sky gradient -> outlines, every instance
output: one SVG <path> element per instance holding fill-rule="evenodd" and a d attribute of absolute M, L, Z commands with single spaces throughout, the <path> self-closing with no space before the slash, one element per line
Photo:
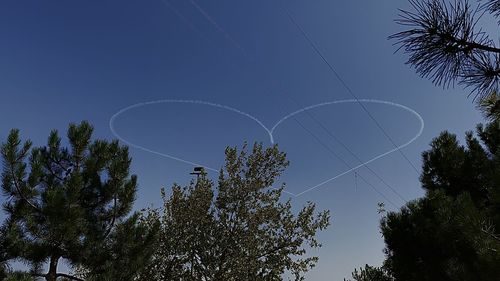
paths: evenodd
<path fill-rule="evenodd" d="M 285 115 L 304 107 L 320 103 L 353 98 L 286 15 L 287 9 L 357 97 L 395 102 L 416 110 L 426 122 L 423 134 L 414 142 L 401 150 L 418 171 L 397 151 L 368 165 L 386 184 L 364 167 L 293 199 L 297 209 L 307 201 L 314 201 L 319 208 L 332 211 L 332 226 L 319 236 L 323 245 L 318 266 L 307 276 L 307 280 L 343 280 L 355 268 L 365 264 L 380 265 L 383 259 L 383 242 L 378 227 L 380 216 L 377 212 L 377 202 L 385 202 L 389 210 L 394 210 L 410 200 L 423 195 L 418 179 L 421 165 L 421 154 L 441 131 L 448 130 L 462 137 L 465 131 L 473 129 L 481 119 L 467 93 L 459 88 L 444 90 L 417 76 L 405 63 L 405 58 L 387 37 L 401 29 L 394 22 L 400 8 L 408 8 L 408 2 L 395 0 L 373 1 L 306 1 L 162 0 L 41 1 L 8 0 L 0 2 L 0 137 L 3 142 L 11 128 L 19 128 L 23 137 L 32 139 L 36 145 L 43 145 L 51 129 L 57 129 L 64 135 L 68 123 L 88 120 L 94 125 L 96 138 L 115 138 L 109 126 L 110 118 L 120 110 L 137 103 L 168 99 L 197 100 L 220 104 L 251 114 L 269 128 Z M 359 160 L 332 138 L 332 134 L 363 162 L 395 148 L 358 103 L 322 106 L 283 122 L 274 133 L 275 142 L 287 152 L 291 165 L 282 178 L 290 192 L 298 193 L 359 164 Z M 216 168 L 223 165 L 223 148 L 258 141 L 270 146 L 269 136 L 263 128 L 249 118 L 218 107 L 188 103 L 157 103 L 131 109 L 115 119 L 115 130 L 126 140 L 152 150 Z M 131 147 L 133 172 L 140 177 L 136 208 L 160 205 L 159 188 L 188 183 L 193 166 Z M 397 107 L 367 103 L 366 108 L 398 145 L 406 142 L 418 132 L 420 123 L 414 115 Z"/>

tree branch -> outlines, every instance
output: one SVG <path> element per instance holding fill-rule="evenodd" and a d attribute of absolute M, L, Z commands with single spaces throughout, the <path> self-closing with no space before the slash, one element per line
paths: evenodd
<path fill-rule="evenodd" d="M 14 185 L 18 193 L 22 200 L 23 200 L 29 205 L 33 208 L 38 211 L 40 211 L 41 210 L 24 196 L 21 190 L 16 176 L 15 175 L 13 168 L 13 163 L 9 163 L 10 165 L 10 169 L 11 175 L 13 178 Z"/>
<path fill-rule="evenodd" d="M 446 34 L 441 33 L 441 34 L 437 33 L 436 35 L 443 39 L 456 44 L 463 47 L 463 49 L 457 49 L 460 51 L 467 53 L 475 49 L 500 54 L 500 48 L 498 48 L 478 43 L 474 41 L 468 41 L 464 39 L 460 39 L 456 37 Z"/>
<path fill-rule="evenodd" d="M 111 232 L 114 225 L 116 221 L 116 212 L 117 200 L 116 195 L 115 193 L 114 200 L 113 211 L 113 215 L 112 220 L 107 231 L 106 232 L 104 237 L 106 238 Z"/>
<path fill-rule="evenodd" d="M 57 159 L 51 156 L 49 151 L 48 153 L 47 151 L 47 155 L 50 161 L 53 163 L 58 164 L 56 165 L 60 167 L 59 168 L 67 172 L 69 168 L 70 167 L 64 167 L 61 162 L 61 159 Z M 47 163 L 47 167 L 51 174 L 52 175 L 62 182 L 64 181 L 64 178 L 62 178 L 59 176 L 54 172 L 50 163 Z"/>

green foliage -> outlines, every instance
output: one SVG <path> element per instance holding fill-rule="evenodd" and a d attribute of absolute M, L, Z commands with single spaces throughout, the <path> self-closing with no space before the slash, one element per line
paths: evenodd
<path fill-rule="evenodd" d="M 356 268 L 352 274 L 353 281 L 394 281 L 394 279 L 387 271 L 384 267 L 380 268 L 374 267 L 367 265 L 365 265 L 365 268 L 360 268 L 359 271 Z M 346 281 L 345 278 L 344 281 Z"/>
<path fill-rule="evenodd" d="M 478 107 L 477 105 L 478 108 L 482 113 L 484 117 L 491 121 L 499 123 L 500 121 L 500 98 L 497 92 L 492 92 L 491 94 L 479 100 Z"/>
<path fill-rule="evenodd" d="M 8 268 L 8 262 L 10 258 L 9 257 L 7 249 L 6 232 L 4 228 L 0 228 L 0 280 L 4 280 L 7 276 Z"/>
<path fill-rule="evenodd" d="M 109 272 L 122 274 L 116 280 L 125 280 L 139 269 L 151 249 L 155 237 L 154 231 L 138 224 L 138 215 L 127 217 L 134 203 L 137 186 L 137 176 L 129 176 L 130 159 L 127 148 L 119 145 L 117 141 L 91 140 L 93 127 L 85 121 L 78 125 L 70 124 L 67 135 L 70 147 L 63 147 L 57 131 L 51 131 L 47 146 L 32 148 L 31 141 L 21 142 L 18 130 L 12 130 L 1 149 L 1 153 L 3 160 L 2 187 L 6 200 L 4 207 L 7 214 L 7 219 L 4 224 L 6 244 L 10 246 L 5 250 L 10 257 L 30 263 L 35 274 L 48 280 L 55 280 L 62 276 L 57 270 L 58 263 L 62 258 L 75 267 L 83 267 L 91 275 L 101 275 Z M 49 262 L 48 272 L 41 273 L 42 264 Z M 122 258 L 119 255 L 130 255 Z"/>
<path fill-rule="evenodd" d="M 141 275 L 141 280 L 281 280 L 284 273 L 288 272 L 297 280 L 303 280 L 303 274 L 315 265 L 318 257 L 306 256 L 305 246 L 316 248 L 321 246 L 315 238 L 317 231 L 325 229 L 329 224 L 329 215 L 328 211 L 316 213 L 314 204 L 309 203 L 295 215 L 292 212 L 292 205 L 290 200 L 283 202 L 280 199 L 284 186 L 274 189 L 272 186 L 288 164 L 284 153 L 280 152 L 276 146 L 265 149 L 257 143 L 249 155 L 245 148 L 239 153 L 236 148 L 227 148 L 225 169 L 221 169 L 217 186 L 203 174 L 186 188 L 174 185 L 169 197 L 163 190 L 164 210 L 150 210 L 144 220 L 152 224 L 161 223 L 158 249 L 149 268 Z"/>
<path fill-rule="evenodd" d="M 135 214 L 118 225 L 113 233 L 111 233 L 107 241 L 99 247 L 92 248 L 92 252 L 87 253 L 95 257 L 85 266 L 93 270 L 87 270 L 83 276 L 88 281 L 96 280 L 103 281 L 108 280 L 112 281 L 119 280 L 127 281 L 134 280 L 140 270 L 144 268 L 149 263 L 151 256 L 155 250 L 157 241 L 158 223 L 148 224 L 144 223 L 140 218 L 138 214 Z M 150 235 L 145 236 L 145 233 Z"/>
<path fill-rule="evenodd" d="M 8 281 L 35 281 L 34 276 L 33 278 L 30 274 L 22 272 L 11 272 L 13 273 L 9 273 L 4 279 L 1 280 Z"/>
<path fill-rule="evenodd" d="M 352 274 L 355 281 L 389 280 L 406 281 L 429 281 L 433 280 L 454 281 L 468 280 L 489 281 L 498 280 L 500 274 L 500 232 L 498 231 L 500 224 L 500 128 L 496 120 L 486 126 L 478 125 L 476 137 L 470 131 L 465 135 L 466 146 L 460 145 L 455 135 L 445 132 L 431 142 L 431 149 L 423 153 L 423 169 L 421 177 L 422 186 L 426 192 L 425 197 L 410 202 L 398 212 L 390 212 L 381 220 L 381 228 L 386 244 L 386 260 L 383 267 L 379 269 L 368 266 Z"/>
<path fill-rule="evenodd" d="M 416 280 L 482 280 L 489 281 L 497 280 L 500 275 L 500 234 L 498 230 L 500 223 L 500 149 L 500 130 L 496 123 L 491 123 L 486 128 L 479 126 L 477 131 L 479 139 L 467 132 L 466 146 L 461 146 L 454 135 L 445 132 L 433 141 L 430 150 L 423 153 L 423 172 L 421 178 L 423 187 L 426 191 L 426 197 L 410 203 L 399 212 L 390 213 L 382 220 L 382 230 L 386 244 L 387 264 L 396 279 L 409 281 Z"/>

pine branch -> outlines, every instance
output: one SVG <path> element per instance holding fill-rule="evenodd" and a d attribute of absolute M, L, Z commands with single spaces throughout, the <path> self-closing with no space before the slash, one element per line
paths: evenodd
<path fill-rule="evenodd" d="M 439 41 L 447 41 L 459 47 L 456 48 L 457 52 L 462 52 L 465 54 L 469 54 L 475 50 L 479 50 L 493 53 L 500 54 L 500 48 L 496 48 L 495 46 L 491 46 L 480 42 L 476 42 L 473 40 L 469 41 L 449 34 L 441 33 L 434 34 L 442 40 Z"/>
<path fill-rule="evenodd" d="M 10 162 L 10 170 L 14 185 L 19 195 L 23 201 L 24 201 L 31 207 L 37 211 L 39 212 L 42 211 L 27 198 L 24 195 L 21 189 L 17 178 L 14 171 L 12 162 L 11 164 Z"/>
<path fill-rule="evenodd" d="M 108 229 L 105 234 L 104 236 L 106 239 L 111 232 L 113 228 L 116 221 L 116 215 L 117 199 L 115 194 L 114 198 L 113 213 L 112 220 L 110 224 Z"/>
<path fill-rule="evenodd" d="M 500 50 L 485 33 L 480 30 L 476 30 L 476 24 L 482 15 L 477 16 L 482 9 L 471 9 L 467 0 L 456 0 L 449 4 L 442 0 L 409 0 L 415 11 L 401 11 L 400 17 L 396 22 L 404 26 L 408 25 L 409 29 L 395 34 L 388 38 L 397 40 L 395 44 L 400 46 L 398 50 L 402 49 L 409 54 L 408 64 L 412 65 L 420 76 L 431 79 L 434 84 L 445 87 L 449 87 L 457 82 L 467 88 L 471 88 L 471 94 L 482 97 L 486 96 L 498 90 L 500 82 Z M 488 11 L 493 12 L 491 7 Z"/>

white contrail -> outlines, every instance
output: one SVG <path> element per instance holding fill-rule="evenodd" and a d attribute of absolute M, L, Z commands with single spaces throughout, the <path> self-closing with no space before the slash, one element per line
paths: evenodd
<path fill-rule="evenodd" d="M 354 171 L 379 159 L 403 148 L 414 142 L 422 133 L 425 126 L 424 121 L 420 114 L 414 110 L 406 106 L 394 102 L 371 99 L 349 99 L 325 102 L 305 107 L 286 115 L 276 122 L 271 129 L 267 127 L 257 118 L 252 115 L 232 107 L 216 103 L 198 100 L 165 99 L 153 101 L 137 103 L 124 108 L 115 113 L 110 119 L 109 124 L 110 129 L 113 135 L 121 141 L 132 147 L 157 155 L 185 163 L 190 165 L 203 167 L 208 170 L 219 172 L 219 170 L 194 162 L 190 161 L 168 154 L 155 151 L 143 146 L 135 144 L 122 137 L 116 132 L 115 125 L 115 121 L 119 116 L 132 109 L 156 104 L 169 103 L 173 103 L 196 104 L 209 106 L 219 108 L 233 112 L 246 117 L 254 121 L 267 132 L 271 143 L 274 144 L 274 131 L 285 121 L 294 116 L 309 110 L 324 106 L 338 104 L 363 102 L 364 103 L 374 103 L 387 105 L 399 108 L 411 113 L 416 116 L 420 123 L 420 128 L 415 136 L 405 143 L 396 147 L 354 167 L 334 176 L 299 193 L 295 193 L 284 191 L 286 193 L 296 197 L 300 196 L 315 189 L 344 175 Z"/>
<path fill-rule="evenodd" d="M 356 166 L 341 173 L 316 185 L 309 188 L 301 192 L 296 194 L 296 197 L 315 189 L 346 174 L 354 171 L 379 159 L 390 154 L 399 150 L 409 145 L 415 141 L 423 132 L 425 125 L 424 121 L 420 114 L 414 110 L 408 107 L 394 102 L 371 99 L 345 99 L 347 100 L 342 100 L 326 102 L 313 105 L 305 107 L 289 114 L 280 119 L 270 130 L 272 136 L 277 127 L 285 121 L 290 118 L 305 111 L 328 105 L 336 104 L 349 103 L 356 103 L 360 102 L 369 103 L 375 103 L 388 105 L 400 108 L 411 113 L 417 117 L 420 123 L 420 128 L 417 134 L 411 139 L 407 142 L 392 149 Z"/>
<path fill-rule="evenodd" d="M 195 162 L 190 161 L 171 155 L 152 150 L 146 147 L 139 145 L 133 143 L 120 136 L 116 131 L 114 124 L 117 117 L 130 110 L 136 108 L 138 108 L 150 105 L 166 103 L 177 103 L 198 104 L 210 106 L 219 108 L 234 112 L 238 114 L 249 118 L 254 121 L 258 124 L 268 133 L 271 142 L 273 142 L 272 134 L 262 122 L 255 117 L 249 114 L 237 109 L 227 106 L 220 104 L 214 103 L 198 100 L 181 100 L 167 99 L 165 100 L 161 100 L 137 103 L 124 108 L 115 113 L 110 119 L 109 124 L 110 129 L 113 135 L 121 141 L 125 143 L 129 146 L 151 153 L 164 157 L 178 161 L 195 166 L 199 166 L 203 167 L 208 170 L 218 172 L 218 170 Z"/>

